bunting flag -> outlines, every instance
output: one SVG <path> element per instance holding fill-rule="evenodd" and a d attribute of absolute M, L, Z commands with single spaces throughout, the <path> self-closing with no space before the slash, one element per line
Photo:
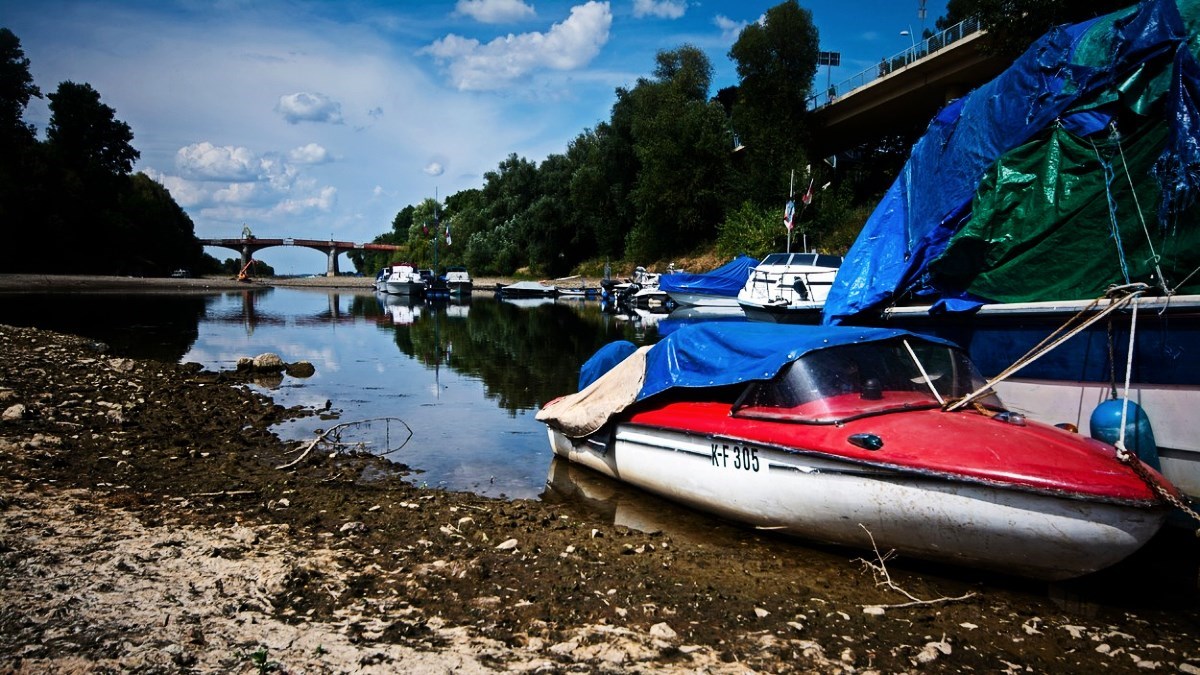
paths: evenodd
<path fill-rule="evenodd" d="M 814 180 L 810 179 L 810 184 L 806 192 L 802 198 L 802 202 L 806 205 L 811 204 L 813 197 L 813 184 Z"/>
<path fill-rule="evenodd" d="M 794 200 L 789 200 L 785 205 L 784 224 L 787 229 L 791 230 L 793 226 L 794 214 L 795 210 L 794 205 Z"/>
<path fill-rule="evenodd" d="M 451 233 L 449 224 L 447 224 L 445 228 L 445 237 L 446 245 L 451 247 Z"/>

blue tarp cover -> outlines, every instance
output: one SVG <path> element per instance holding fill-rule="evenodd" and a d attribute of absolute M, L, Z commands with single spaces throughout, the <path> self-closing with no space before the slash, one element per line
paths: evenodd
<path fill-rule="evenodd" d="M 683 387 L 714 387 L 772 378 L 785 365 L 812 351 L 843 345 L 882 341 L 902 336 L 947 344 L 951 343 L 895 329 L 862 327 L 818 326 L 747 322 L 707 322 L 684 327 L 669 335 L 653 346 L 647 354 L 644 382 L 636 400 L 641 400 L 672 388 Z"/>
<path fill-rule="evenodd" d="M 1177 132 L 1173 137 L 1172 157 L 1161 160 L 1158 174 L 1166 203 L 1190 205 L 1200 187 L 1194 106 L 1186 77 L 1197 71 L 1187 43 L 1197 13 L 1196 0 L 1145 0 L 1139 6 L 1082 23 L 1053 29 L 1034 44 L 1001 75 L 941 110 L 912 151 L 911 157 L 868 221 L 847 255 L 824 306 L 824 323 L 841 323 L 881 308 L 908 293 L 934 301 L 941 289 L 929 287 L 925 273 L 928 264 L 944 252 L 951 237 L 971 218 L 972 202 L 982 178 L 1002 156 L 1060 122 L 1073 132 L 1100 131 L 1109 119 L 1103 105 L 1118 96 L 1120 84 L 1147 64 L 1176 58 L 1175 72 L 1184 74 L 1184 85 L 1175 82 L 1165 117 Z"/>
<path fill-rule="evenodd" d="M 698 293 L 709 295 L 734 297 L 746 283 L 750 269 L 758 264 L 758 260 L 748 256 L 740 256 L 724 265 L 705 274 L 680 273 L 664 274 L 659 279 L 659 290 L 668 293 L 675 292 Z"/>
<path fill-rule="evenodd" d="M 633 343 L 625 340 L 617 340 L 603 346 L 581 366 L 578 384 L 578 390 L 582 390 L 638 349 Z"/>

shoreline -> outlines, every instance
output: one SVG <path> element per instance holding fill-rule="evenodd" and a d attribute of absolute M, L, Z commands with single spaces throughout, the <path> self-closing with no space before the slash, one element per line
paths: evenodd
<path fill-rule="evenodd" d="M 0 274 L 0 293 L 15 292 L 34 292 L 50 290 L 114 290 L 135 288 L 149 290 L 242 290 L 267 287 L 288 287 L 346 289 L 372 291 L 374 279 L 369 277 L 347 276 L 275 277 L 241 282 L 232 277 L 214 276 L 181 278 L 163 277 L 130 277 L 97 275 Z M 492 293 L 497 284 L 504 285 L 512 283 L 517 279 L 503 277 L 482 277 L 474 279 L 474 293 Z M 565 282 L 547 281 L 562 287 L 599 286 L 599 281 L 575 277 Z"/>

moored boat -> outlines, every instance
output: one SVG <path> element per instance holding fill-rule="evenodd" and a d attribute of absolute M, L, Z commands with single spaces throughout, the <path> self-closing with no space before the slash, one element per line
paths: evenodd
<path fill-rule="evenodd" d="M 473 290 L 473 281 L 465 267 L 459 266 L 452 266 L 447 268 L 445 279 L 449 292 L 452 297 L 460 297 L 469 296 Z"/>
<path fill-rule="evenodd" d="M 1173 486 L 1139 460 L 1104 443 L 1009 412 L 991 395 L 979 397 L 981 379 L 964 353 L 949 342 L 892 329 L 739 323 L 703 323 L 678 330 L 650 348 L 614 343 L 600 352 L 583 369 L 582 391 L 550 402 L 539 412 L 555 454 L 661 496 L 728 519 L 813 540 L 863 548 L 895 549 L 902 554 L 1043 579 L 1066 579 L 1102 569 L 1132 554 L 1160 529 L 1168 511 L 1163 495 L 1178 496 Z M 961 405 L 969 394 L 977 395 L 973 405 Z"/>
<path fill-rule="evenodd" d="M 782 323 L 819 323 L 824 302 L 842 261 L 842 257 L 812 252 L 771 253 L 749 271 L 749 276 L 737 296 L 737 301 L 749 319 Z"/>
<path fill-rule="evenodd" d="M 422 297 L 426 284 L 414 266 L 409 263 L 393 263 L 385 280 L 386 293 L 405 296 Z"/>
<path fill-rule="evenodd" d="M 497 284 L 495 294 L 503 299 L 522 298 L 554 298 L 559 294 L 559 290 L 553 286 L 549 286 L 533 281 L 523 281 L 505 285 Z"/>
<path fill-rule="evenodd" d="M 1045 34 L 1003 74 L 940 111 L 848 253 L 824 307 L 824 322 L 899 327 L 951 338 L 966 347 L 987 378 L 1005 378 L 995 386 L 1009 405 L 1045 419 L 1087 427 L 1119 397 L 1138 403 L 1153 428 L 1154 454 L 1165 476 L 1187 495 L 1200 498 L 1200 439 L 1194 413 L 1200 403 L 1200 200 L 1200 121 L 1193 102 L 1200 87 L 1200 66 L 1193 51 L 1200 22 L 1200 4 L 1149 0 L 1128 9 Z M 1017 372 L 1009 367 L 1026 353 L 1025 367 Z M 1072 323 L 1075 318 L 1100 317 L 1097 324 Z"/>
<path fill-rule="evenodd" d="M 710 272 L 698 274 L 679 272 L 661 276 L 658 281 L 658 289 L 665 293 L 677 304 L 683 306 L 737 306 L 737 295 L 746 282 L 750 269 L 757 265 L 758 261 L 750 256 L 740 256 Z"/>

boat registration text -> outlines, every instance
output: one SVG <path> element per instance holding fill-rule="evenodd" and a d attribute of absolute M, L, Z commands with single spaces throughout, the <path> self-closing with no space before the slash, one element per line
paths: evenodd
<path fill-rule="evenodd" d="M 751 446 L 711 443 L 711 458 L 712 466 L 720 468 L 729 468 L 756 472 L 760 470 L 759 449 Z"/>

